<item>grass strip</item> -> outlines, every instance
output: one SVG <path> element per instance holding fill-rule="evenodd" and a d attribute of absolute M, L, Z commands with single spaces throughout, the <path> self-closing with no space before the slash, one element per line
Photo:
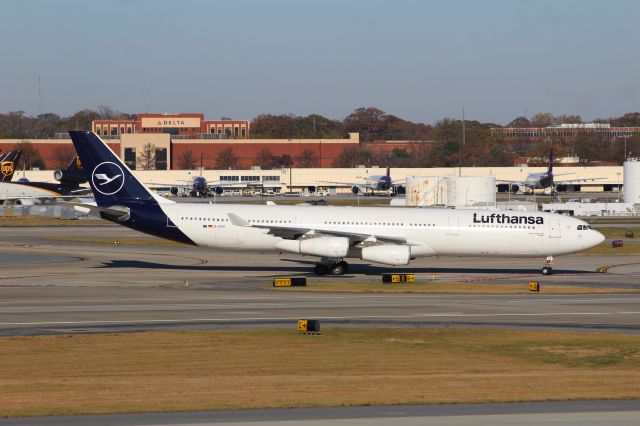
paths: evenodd
<path fill-rule="evenodd" d="M 601 333 L 574 333 L 495 329 L 418 328 L 360 329 L 326 329 L 321 336 L 298 336 L 293 323 L 289 329 L 278 329 L 160 332 L 0 338 L 0 416 L 18 416 L 283 407 L 424 403 L 474 403 L 478 402 L 640 398 L 640 339 L 636 336 Z"/>

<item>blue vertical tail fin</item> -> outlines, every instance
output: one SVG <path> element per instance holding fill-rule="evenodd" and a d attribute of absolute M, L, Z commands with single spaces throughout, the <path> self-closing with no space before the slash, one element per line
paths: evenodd
<path fill-rule="evenodd" d="M 97 205 L 101 207 L 106 207 L 129 202 L 144 203 L 172 203 L 170 201 L 153 193 L 140 182 L 131 171 L 105 143 L 94 132 L 82 131 L 68 131 L 80 160 L 79 166 L 83 169 L 86 178 L 90 185 L 95 197 Z"/>
<path fill-rule="evenodd" d="M 390 155 L 388 155 L 386 161 L 386 176 L 389 180 L 391 179 L 390 174 L 390 169 L 391 165 L 390 164 Z"/>

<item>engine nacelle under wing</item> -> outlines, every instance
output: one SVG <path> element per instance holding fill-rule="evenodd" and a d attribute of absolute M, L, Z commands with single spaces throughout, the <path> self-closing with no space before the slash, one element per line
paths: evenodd
<path fill-rule="evenodd" d="M 301 240 L 283 240 L 276 243 L 276 248 L 287 252 L 324 257 L 337 258 L 341 258 L 346 256 L 349 248 L 349 239 L 345 237 L 320 237 Z"/>
<path fill-rule="evenodd" d="M 411 253 L 410 245 L 398 245 L 386 244 L 384 245 L 378 245 L 366 247 L 361 250 L 361 259 L 378 263 L 390 265 L 405 265 L 409 264 Z"/>

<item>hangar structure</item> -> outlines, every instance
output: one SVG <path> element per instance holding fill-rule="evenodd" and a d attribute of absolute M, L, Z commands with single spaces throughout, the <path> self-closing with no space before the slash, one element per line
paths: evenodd
<path fill-rule="evenodd" d="M 224 181 L 237 183 L 241 186 L 243 182 L 262 182 L 274 192 L 300 192 L 311 186 L 328 190 L 335 189 L 334 193 L 351 193 L 351 183 L 360 181 L 364 183 L 367 176 L 384 175 L 385 169 L 378 167 L 357 167 L 355 168 L 280 168 L 269 170 L 252 169 L 230 170 L 135 170 L 136 175 L 144 182 L 150 184 L 180 184 L 202 174 L 209 182 Z M 491 180 L 523 180 L 530 173 L 546 171 L 545 167 L 464 167 L 460 168 L 391 168 L 391 178 L 399 181 L 409 176 L 453 177 L 454 176 L 487 178 Z M 575 191 L 617 193 L 623 190 L 623 166 L 603 166 L 599 167 L 555 167 L 555 173 L 570 173 L 572 178 L 602 179 L 572 187 Z M 14 179 L 25 177 L 30 180 L 53 181 L 53 170 L 17 172 Z M 463 199 L 470 200 L 468 190 L 458 191 Z M 325 182 L 345 182 L 345 185 L 329 184 Z"/>

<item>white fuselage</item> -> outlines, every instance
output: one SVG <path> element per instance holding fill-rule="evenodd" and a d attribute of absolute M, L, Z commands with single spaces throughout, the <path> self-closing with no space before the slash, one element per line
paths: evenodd
<path fill-rule="evenodd" d="M 275 246 L 284 239 L 270 233 L 270 229 L 234 225 L 228 215 L 232 213 L 240 217 L 250 224 L 263 227 L 314 230 L 320 234 L 349 233 L 403 239 L 410 248 L 412 257 L 449 255 L 458 256 L 541 257 L 576 252 L 599 244 L 605 239 L 600 233 L 587 227 L 586 223 L 574 218 L 551 213 L 479 210 L 427 209 L 392 209 L 384 207 L 283 206 L 261 206 L 220 204 L 216 205 L 176 203 L 172 204 L 161 204 L 161 208 L 176 226 L 197 245 L 201 246 L 252 251 L 282 251 Z M 358 247 L 354 246 L 347 257 L 358 257 Z"/>
<path fill-rule="evenodd" d="M 34 197 L 32 198 L 58 196 L 60 194 L 56 192 L 48 190 L 27 185 L 22 185 L 18 183 L 4 182 L 0 182 L 0 200 L 4 199 L 24 197 Z"/>

